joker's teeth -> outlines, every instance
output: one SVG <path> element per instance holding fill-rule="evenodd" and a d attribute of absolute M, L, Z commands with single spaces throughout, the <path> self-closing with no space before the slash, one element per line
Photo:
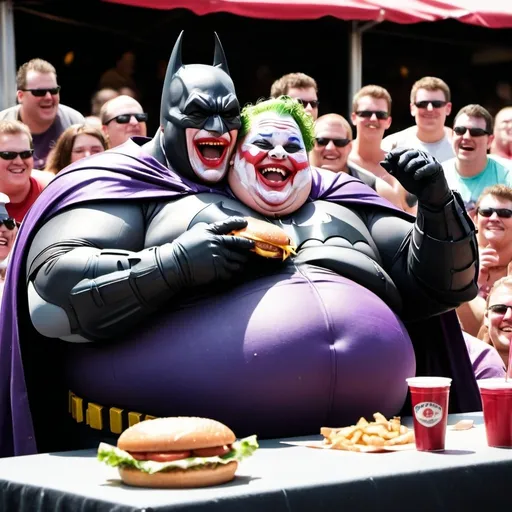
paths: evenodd
<path fill-rule="evenodd" d="M 285 177 L 289 174 L 287 172 L 279 168 L 272 168 L 268 167 L 260 170 L 261 174 L 266 174 L 270 172 L 275 172 L 279 173 L 284 177 Z"/>

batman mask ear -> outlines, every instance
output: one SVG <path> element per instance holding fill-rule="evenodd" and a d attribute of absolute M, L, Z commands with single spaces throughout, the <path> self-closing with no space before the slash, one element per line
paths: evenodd
<path fill-rule="evenodd" d="M 226 74 L 230 75 L 226 59 L 222 45 L 218 37 L 217 33 L 214 33 L 215 39 L 215 49 L 213 66 L 219 68 L 225 72 Z"/>
<path fill-rule="evenodd" d="M 168 65 L 166 73 L 165 82 L 166 86 L 168 86 L 171 80 L 174 75 L 182 66 L 182 43 L 184 31 L 182 31 L 179 36 L 174 46 Z"/>

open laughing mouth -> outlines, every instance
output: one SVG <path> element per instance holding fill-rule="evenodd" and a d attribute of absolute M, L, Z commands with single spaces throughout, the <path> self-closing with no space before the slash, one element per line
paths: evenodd
<path fill-rule="evenodd" d="M 210 168 L 214 168 L 220 166 L 224 159 L 230 142 L 223 138 L 201 138 L 194 140 L 195 147 L 202 163 Z"/>
<path fill-rule="evenodd" d="M 294 173 L 288 169 L 283 166 L 278 166 L 274 165 L 270 165 L 262 166 L 257 167 L 257 174 L 258 178 L 262 183 L 271 188 L 276 189 L 281 189 L 285 187 L 293 178 Z"/>

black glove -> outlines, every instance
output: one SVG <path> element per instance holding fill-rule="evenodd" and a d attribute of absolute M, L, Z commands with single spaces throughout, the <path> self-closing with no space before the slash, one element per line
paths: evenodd
<path fill-rule="evenodd" d="M 439 209 L 443 207 L 450 201 L 452 194 L 445 178 L 441 164 L 433 157 L 427 153 L 422 151 L 411 149 L 399 149 L 397 148 L 389 152 L 380 164 L 385 170 L 396 178 L 404 188 L 408 192 L 417 196 L 419 203 L 424 205 L 433 209 Z"/>
<path fill-rule="evenodd" d="M 247 226 L 247 221 L 242 217 L 230 217 L 225 220 L 210 224 L 198 224 L 175 239 L 171 245 L 172 249 L 170 256 L 172 260 L 172 269 L 163 262 L 163 266 L 172 272 L 172 282 L 182 287 L 201 286 L 220 280 L 227 280 L 242 270 L 250 255 L 249 251 L 254 247 L 254 242 L 245 238 L 229 235 L 232 231 L 241 229 Z"/>

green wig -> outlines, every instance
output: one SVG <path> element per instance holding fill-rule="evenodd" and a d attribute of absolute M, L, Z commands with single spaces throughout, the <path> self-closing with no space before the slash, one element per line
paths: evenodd
<path fill-rule="evenodd" d="M 313 120 L 311 116 L 307 113 L 302 105 L 294 99 L 287 96 L 280 96 L 280 97 L 258 102 L 254 105 L 247 105 L 242 109 L 241 116 L 242 125 L 239 134 L 240 138 L 244 137 L 249 131 L 254 117 L 265 112 L 275 112 L 282 116 L 287 115 L 291 116 L 297 124 L 300 130 L 307 151 L 309 152 L 314 146 L 314 135 Z"/>

